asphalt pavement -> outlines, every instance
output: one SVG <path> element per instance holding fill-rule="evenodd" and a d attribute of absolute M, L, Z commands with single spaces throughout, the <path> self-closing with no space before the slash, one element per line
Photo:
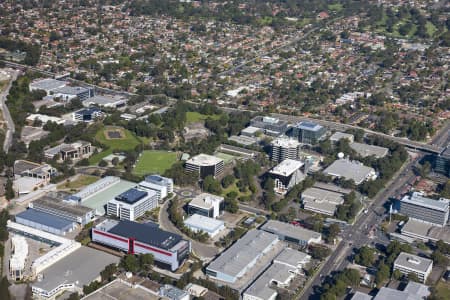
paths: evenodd
<path fill-rule="evenodd" d="M 7 152 L 11 146 L 12 142 L 13 135 L 15 131 L 15 125 L 13 121 L 8 108 L 6 104 L 6 99 L 8 95 L 13 82 L 16 80 L 19 73 L 17 70 L 12 70 L 8 71 L 11 76 L 11 77 L 10 81 L 6 89 L 0 95 L 0 104 L 3 115 L 4 120 L 7 122 L 7 131 L 5 137 L 3 148 L 4 151 Z"/>

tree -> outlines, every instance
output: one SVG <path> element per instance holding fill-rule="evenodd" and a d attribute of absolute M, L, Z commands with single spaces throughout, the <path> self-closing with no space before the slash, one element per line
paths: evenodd
<path fill-rule="evenodd" d="M 359 249 L 358 253 L 355 257 L 355 261 L 356 263 L 367 267 L 371 267 L 373 264 L 375 260 L 374 249 L 371 248 L 367 246 L 364 246 Z"/>
<path fill-rule="evenodd" d="M 389 268 L 385 263 L 381 262 L 378 266 L 378 268 L 375 279 L 376 284 L 379 286 L 387 279 L 389 278 L 390 272 Z"/>
<path fill-rule="evenodd" d="M 126 254 L 128 255 L 124 256 L 120 262 L 121 267 L 123 267 L 126 271 L 135 272 L 138 270 L 138 260 L 135 255 L 131 254 Z"/>
<path fill-rule="evenodd" d="M 445 267 L 449 265 L 449 259 L 443 254 L 438 250 L 436 250 L 431 254 L 431 258 L 436 265 Z"/>
<path fill-rule="evenodd" d="M 419 278 L 418 278 L 417 274 L 416 274 L 412 272 L 410 272 L 407 277 L 409 281 L 420 282 Z"/>
<path fill-rule="evenodd" d="M 80 300 L 80 297 L 78 293 L 77 292 L 73 292 L 75 293 L 70 294 L 69 298 L 66 299 L 68 300 Z"/>
<path fill-rule="evenodd" d="M 333 223 L 328 227 L 327 234 L 327 242 L 333 242 L 334 240 L 339 234 L 341 230 L 339 225 L 335 223 Z"/>
<path fill-rule="evenodd" d="M 98 164 L 98 166 L 103 167 L 107 167 L 108 165 L 108 163 L 104 160 L 102 158 Z"/>
<path fill-rule="evenodd" d="M 325 258 L 329 255 L 331 254 L 331 250 L 327 247 L 318 245 L 310 245 L 309 248 L 311 255 L 314 259 L 319 259 L 321 260 Z"/>
<path fill-rule="evenodd" d="M 139 257 L 139 263 L 142 269 L 150 270 L 152 265 L 154 264 L 154 258 L 152 254 L 141 254 Z"/>
<path fill-rule="evenodd" d="M 11 300 L 12 298 L 9 291 L 9 287 L 10 285 L 5 275 L 0 281 L 0 299 L 5 300 Z"/>
<path fill-rule="evenodd" d="M 218 180 L 214 179 L 214 177 L 210 175 L 206 177 L 203 182 L 203 190 L 209 193 L 216 194 L 220 194 L 222 193 L 222 189 L 220 184 Z"/>
<path fill-rule="evenodd" d="M 225 176 L 222 180 L 222 184 L 223 188 L 226 188 L 230 186 L 230 185 L 234 183 L 235 179 L 236 178 L 232 175 L 229 175 Z"/>
<path fill-rule="evenodd" d="M 403 275 L 400 271 L 396 269 L 396 271 L 395 269 L 392 273 L 392 278 L 396 280 L 402 279 L 401 278 Z"/>
<path fill-rule="evenodd" d="M 100 272 L 102 282 L 108 281 L 112 281 L 113 277 L 117 271 L 117 267 L 116 264 L 110 264 L 105 267 L 105 269 Z"/>
<path fill-rule="evenodd" d="M 5 196 L 7 200 L 10 200 L 14 198 L 15 196 L 15 192 L 13 188 L 13 183 L 11 179 L 9 178 L 8 177 L 5 187 Z"/>

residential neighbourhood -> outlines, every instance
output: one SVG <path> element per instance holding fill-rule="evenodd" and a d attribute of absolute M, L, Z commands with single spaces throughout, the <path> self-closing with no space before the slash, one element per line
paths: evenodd
<path fill-rule="evenodd" d="M 0 2 L 0 255 L 0 299 L 72 299 L 167 299 L 174 300 L 207 299 L 227 300 L 328 299 L 381 300 L 385 299 L 442 300 L 450 299 L 450 92 L 448 74 L 450 51 L 450 4 L 445 1 L 322 1 L 199 1 L 159 0 L 49 1 L 22 0 Z"/>

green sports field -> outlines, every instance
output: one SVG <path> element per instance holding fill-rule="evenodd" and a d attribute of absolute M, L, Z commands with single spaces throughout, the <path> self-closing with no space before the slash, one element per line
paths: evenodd
<path fill-rule="evenodd" d="M 135 175 L 141 176 L 149 174 L 154 173 L 162 174 L 174 164 L 177 160 L 177 153 L 175 152 L 159 151 L 155 151 L 145 150 L 138 159 L 135 167 L 133 171 Z"/>
<path fill-rule="evenodd" d="M 216 120 L 220 119 L 220 115 L 206 115 L 196 112 L 188 112 L 187 111 L 186 116 L 187 123 L 191 123 L 203 121 L 207 119 L 207 118 L 211 118 L 215 120 Z"/>

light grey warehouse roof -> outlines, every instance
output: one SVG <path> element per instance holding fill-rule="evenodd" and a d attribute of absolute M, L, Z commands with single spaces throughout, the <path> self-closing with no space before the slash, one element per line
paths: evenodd
<path fill-rule="evenodd" d="M 436 200 L 422 196 L 420 193 L 419 193 L 414 192 L 411 196 L 407 195 L 402 198 L 401 202 L 407 203 L 428 208 L 445 212 L 449 210 L 449 202 L 447 199 L 441 198 L 440 200 Z"/>
<path fill-rule="evenodd" d="M 428 268 L 432 265 L 432 260 L 415 255 L 406 253 L 407 252 L 403 252 L 399 254 L 394 263 L 394 267 L 396 265 L 418 271 L 422 272 L 426 272 Z"/>
<path fill-rule="evenodd" d="M 313 187 L 312 187 L 303 191 L 302 195 L 302 198 L 307 198 L 306 201 L 314 201 L 331 203 L 336 204 L 341 204 L 344 202 L 344 198 L 343 194 L 332 191 L 330 191 Z"/>
<path fill-rule="evenodd" d="M 404 291 L 401 291 L 390 288 L 382 287 L 377 294 L 373 299 L 374 300 L 422 300 L 422 298 L 416 295 L 410 294 Z"/>
<path fill-rule="evenodd" d="M 298 240 L 307 241 L 319 239 L 321 238 L 321 234 L 304 228 L 287 223 L 273 220 L 270 220 L 264 224 L 261 228 L 262 230 L 279 235 L 287 236 L 298 239 Z"/>
<path fill-rule="evenodd" d="M 251 230 L 240 239 L 211 263 L 207 268 L 208 269 L 223 273 L 235 277 L 266 249 L 270 245 L 278 240 L 278 236 L 259 230 Z"/>
<path fill-rule="evenodd" d="M 68 283 L 66 284 L 76 283 L 76 286 L 81 287 L 88 284 L 99 276 L 100 271 L 110 264 L 119 262 L 120 258 L 107 253 L 83 246 L 67 256 L 58 261 L 40 273 L 43 277 L 42 281 L 37 281 L 32 285 L 47 291 L 50 291 L 62 284 Z"/>
<path fill-rule="evenodd" d="M 290 266 L 298 266 L 298 265 L 303 263 L 311 258 L 309 255 L 303 252 L 298 251 L 291 248 L 286 248 L 274 259 L 274 263 L 278 263 L 283 264 Z"/>
<path fill-rule="evenodd" d="M 331 176 L 343 177 L 346 179 L 352 179 L 357 184 L 361 183 L 373 172 L 374 174 L 375 170 L 373 168 L 365 166 L 362 164 L 357 162 L 353 162 L 345 159 L 340 159 L 333 162 L 329 167 L 324 170 L 324 173 Z"/>
<path fill-rule="evenodd" d="M 350 147 L 363 157 L 372 156 L 372 155 L 376 157 L 377 158 L 381 158 L 387 155 L 390 149 L 383 147 L 354 142 L 350 144 Z"/>
<path fill-rule="evenodd" d="M 369 295 L 358 291 L 356 291 L 350 300 L 370 300 L 373 298 Z"/>
<path fill-rule="evenodd" d="M 66 82 L 53 79 L 49 78 L 44 78 L 46 79 L 37 80 L 31 83 L 30 85 L 32 88 L 45 90 L 49 90 L 56 89 L 62 87 L 66 85 Z"/>
<path fill-rule="evenodd" d="M 275 289 L 270 287 L 271 282 L 286 282 L 293 275 L 288 271 L 293 270 L 285 265 L 275 263 L 270 266 L 250 287 L 246 290 L 244 294 L 251 295 L 258 298 L 263 299 L 272 299 L 273 295 L 277 293 Z"/>

